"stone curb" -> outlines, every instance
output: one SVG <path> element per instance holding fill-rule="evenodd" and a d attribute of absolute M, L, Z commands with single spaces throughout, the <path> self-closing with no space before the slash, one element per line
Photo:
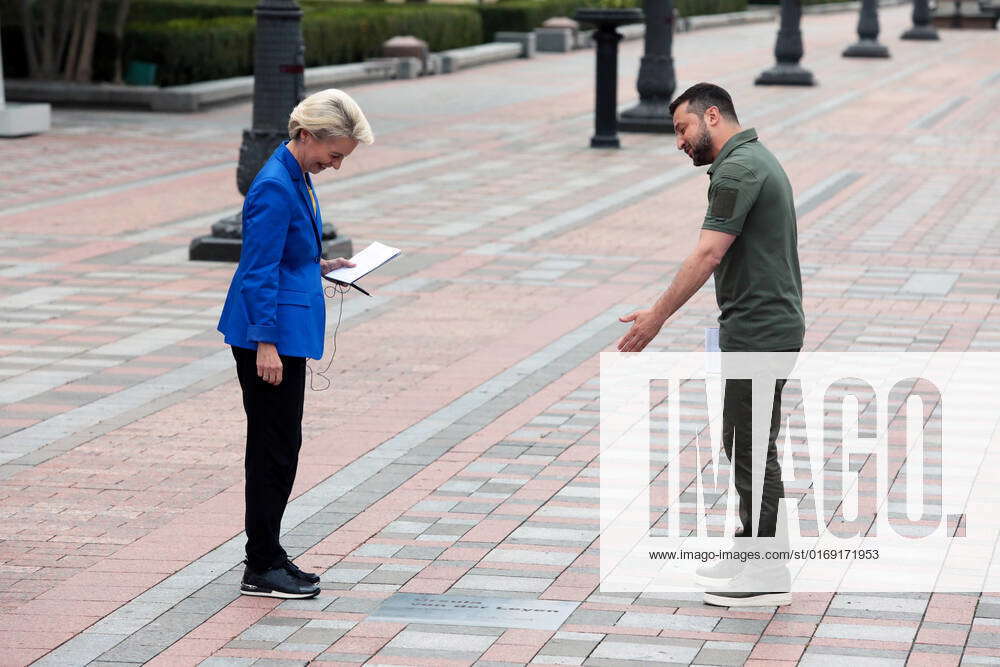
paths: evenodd
<path fill-rule="evenodd" d="M 129 107 L 172 112 L 194 112 L 211 105 L 248 99 L 253 95 L 253 76 L 246 76 L 175 86 L 162 87 L 103 84 L 82 84 L 54 81 L 38 81 L 15 79 L 5 81 L 7 97 L 11 101 L 115 107 Z M 412 65 L 407 58 L 383 58 L 365 62 L 309 68 L 305 70 L 305 87 L 309 90 L 402 78 L 413 78 Z M 516 33 L 505 33 L 500 41 L 433 54 L 440 58 L 442 74 L 470 67 L 530 56 L 534 50 L 527 45 L 528 37 L 515 39 Z M 763 8 L 758 7 L 739 12 L 688 17 L 679 20 L 676 31 L 681 32 L 738 24 L 773 21 L 778 16 L 779 7 Z M 820 14 L 858 10 L 861 2 L 853 1 L 804 6 L 803 14 Z M 645 27 L 642 23 L 623 26 L 619 29 L 625 40 L 644 38 Z M 880 7 L 906 4 L 910 0 L 879 0 Z M 591 47 L 589 35 L 582 32 L 576 47 Z"/>

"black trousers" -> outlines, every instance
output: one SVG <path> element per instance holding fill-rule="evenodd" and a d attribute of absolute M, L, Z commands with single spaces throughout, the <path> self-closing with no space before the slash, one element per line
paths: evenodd
<path fill-rule="evenodd" d="M 748 379 L 726 379 L 723 401 L 723 448 L 733 467 L 734 483 L 738 497 L 739 518 L 743 528 L 736 534 L 736 538 L 748 538 L 752 537 L 773 538 L 776 534 L 779 518 L 779 499 L 784 498 L 784 488 L 781 478 L 782 473 L 777 454 L 776 440 L 781 427 L 781 397 L 787 379 L 777 379 L 775 383 L 765 463 L 758 532 L 753 531 L 753 494 L 752 479 L 753 469 L 752 440 L 752 381 Z M 772 544 L 775 549 L 783 549 L 786 545 L 783 539 L 780 544 Z M 799 352 L 795 349 L 784 352 Z M 788 371 L 793 364 L 789 361 Z"/>
<path fill-rule="evenodd" d="M 282 382 L 277 387 L 264 381 L 256 374 L 257 351 L 233 346 L 233 351 L 247 419 L 245 470 L 246 476 L 245 499 L 246 504 L 245 525 L 247 537 L 246 553 L 249 568 L 260 571 L 282 564 L 287 556 L 279 541 L 281 520 L 294 483 L 302 440 L 302 424 L 306 370 L 305 358 L 282 356 L 283 370 Z"/>

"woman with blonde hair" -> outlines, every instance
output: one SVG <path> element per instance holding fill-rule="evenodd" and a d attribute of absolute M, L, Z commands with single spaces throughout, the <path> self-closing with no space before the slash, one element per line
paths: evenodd
<path fill-rule="evenodd" d="M 309 598 L 318 595 L 318 576 L 295 567 L 279 542 L 281 519 L 293 485 L 302 439 L 302 421 L 307 358 L 322 358 L 326 315 L 321 275 L 352 263 L 343 258 L 329 260 L 322 257 L 322 214 L 310 176 L 331 167 L 336 170 L 360 143 L 373 144 L 371 127 L 357 103 L 343 91 L 330 89 L 310 95 L 292 110 L 288 125 L 289 141 L 279 146 L 257 175 L 247 193 L 243 208 L 243 241 L 240 261 L 231 283 L 218 327 L 233 350 L 247 419 L 246 458 L 246 567 L 241 586 L 242 594 L 283 598 Z"/>

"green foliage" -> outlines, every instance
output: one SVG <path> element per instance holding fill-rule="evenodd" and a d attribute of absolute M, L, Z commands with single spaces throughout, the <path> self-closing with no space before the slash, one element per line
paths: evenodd
<path fill-rule="evenodd" d="M 849 2 L 852 0 L 801 0 L 802 6 L 821 4 L 840 2 Z M 776 5 L 780 5 L 780 0 L 754 0 L 755 4 Z"/>
<path fill-rule="evenodd" d="M 413 35 L 427 41 L 431 50 L 437 51 L 482 43 L 481 19 L 472 7 L 412 5 L 331 5 L 327 3 L 306 4 L 302 23 L 306 63 L 309 67 L 362 61 L 366 58 L 380 55 L 382 43 L 395 35 Z M 191 18 L 128 25 L 125 39 L 127 59 L 154 62 L 158 67 L 157 84 L 172 85 L 252 74 L 255 19 L 251 16 L 224 16 L 210 19 Z M 228 0 L 231 7 L 237 0 Z"/>
<path fill-rule="evenodd" d="M 496 31 L 530 31 L 539 26 L 547 19 L 556 16 L 565 16 L 572 17 L 576 10 L 582 7 L 594 7 L 617 8 L 642 7 L 642 0 L 499 0 L 496 4 L 479 6 L 479 10 L 483 18 L 483 34 L 490 40 Z M 675 0 L 675 4 L 681 16 L 686 16 L 739 11 L 746 9 L 748 0 Z"/>
<path fill-rule="evenodd" d="M 675 0 L 675 6 L 681 16 L 690 16 L 736 12 L 746 10 L 748 4 L 747 0 Z"/>
<path fill-rule="evenodd" d="M 252 72 L 253 58 L 254 19 L 249 17 L 225 17 L 208 20 L 196 19 L 177 19 L 160 23 L 130 24 L 125 35 L 126 60 L 138 60 L 157 64 L 157 84 L 162 85 L 174 85 L 244 75 Z"/>
<path fill-rule="evenodd" d="M 501 0 L 495 4 L 478 6 L 483 22 L 483 32 L 487 39 L 492 39 L 495 32 L 502 31 L 528 32 L 541 25 L 548 18 L 559 16 L 572 17 L 576 10 L 582 7 L 602 6 L 599 0 Z"/>

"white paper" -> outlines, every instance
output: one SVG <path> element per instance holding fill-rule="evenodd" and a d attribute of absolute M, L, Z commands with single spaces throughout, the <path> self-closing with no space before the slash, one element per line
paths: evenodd
<path fill-rule="evenodd" d="M 705 333 L 706 371 L 709 374 L 721 374 L 721 351 L 719 345 L 719 327 L 706 327 Z"/>
<path fill-rule="evenodd" d="M 363 250 L 351 257 L 350 261 L 356 266 L 339 268 L 325 274 L 325 278 L 348 284 L 352 283 L 399 255 L 401 250 L 383 244 L 379 242 L 374 242 Z"/>

